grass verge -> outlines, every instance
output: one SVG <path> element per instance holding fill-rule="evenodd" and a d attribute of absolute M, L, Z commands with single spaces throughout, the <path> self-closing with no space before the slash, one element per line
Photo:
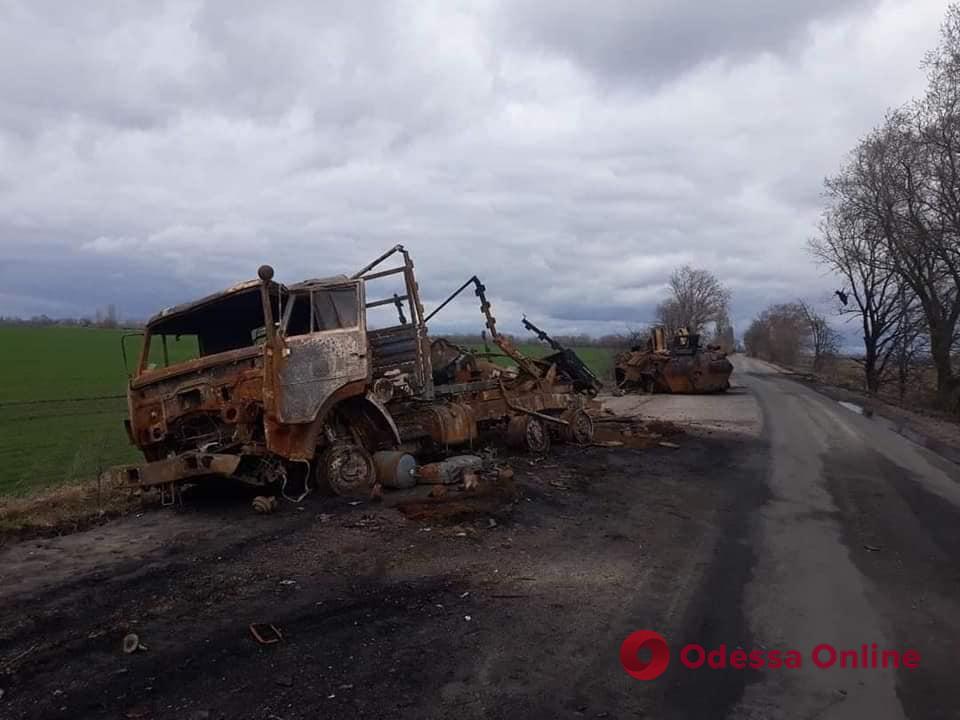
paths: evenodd
<path fill-rule="evenodd" d="M 46 489 L 27 497 L 0 497 L 0 545 L 11 540 L 63 535 L 101 524 L 142 507 L 141 498 L 115 482 L 105 480 L 101 483 L 93 481 L 68 484 Z"/>

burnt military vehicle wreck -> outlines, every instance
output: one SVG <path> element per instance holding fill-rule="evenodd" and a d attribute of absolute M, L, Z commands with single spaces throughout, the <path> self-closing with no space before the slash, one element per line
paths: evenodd
<path fill-rule="evenodd" d="M 402 453 L 435 452 L 472 443 L 483 431 L 501 431 L 513 446 L 546 453 L 553 439 L 584 443 L 592 439 L 593 427 L 582 369 L 564 355 L 538 360 L 524 356 L 497 329 L 482 283 L 474 276 L 428 316 L 423 309 L 410 255 L 398 245 L 353 275 L 309 280 L 287 286 L 276 282 L 271 267 L 261 266 L 258 277 L 197 301 L 164 310 L 147 323 L 139 359 L 129 382 L 127 431 L 131 440 L 143 453 L 145 463 L 117 468 L 125 482 L 144 488 L 158 488 L 164 498 L 172 499 L 180 485 L 218 476 L 282 488 L 294 471 L 314 485 L 323 484 L 341 495 L 364 495 L 395 466 Z M 427 334 L 427 321 L 471 283 L 480 302 L 487 330 L 501 352 L 516 367 L 503 367 L 489 358 Z M 372 283 L 389 277 L 398 282 L 400 290 L 383 297 L 367 296 Z M 377 309 L 396 313 L 387 327 L 368 329 L 368 313 Z"/>
<path fill-rule="evenodd" d="M 702 346 L 700 335 L 680 328 L 668 346 L 665 327 L 656 327 L 651 332 L 645 346 L 637 346 L 618 355 L 615 361 L 615 378 L 618 389 L 626 392 L 697 394 L 723 392 L 729 389 L 733 366 L 726 354 L 718 345 Z"/>

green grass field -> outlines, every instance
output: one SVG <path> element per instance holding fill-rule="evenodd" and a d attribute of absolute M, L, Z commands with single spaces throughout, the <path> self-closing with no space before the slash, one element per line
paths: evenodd
<path fill-rule="evenodd" d="M 95 477 L 99 467 L 134 460 L 137 455 L 129 444 L 122 423 L 126 410 L 125 400 L 107 398 L 125 393 L 126 376 L 120 350 L 122 331 L 82 328 L 0 326 L 0 493 L 6 495 L 23 495 L 33 490 L 73 481 Z M 129 351 L 135 355 L 139 350 L 138 338 L 129 342 Z"/>
<path fill-rule="evenodd" d="M 20 495 L 64 483 L 95 478 L 99 468 L 139 460 L 139 453 L 129 444 L 124 430 L 126 375 L 120 345 L 124 331 L 87 328 L 0 326 L 0 495 Z M 582 358 L 602 378 L 609 376 L 612 359 L 610 350 L 599 348 L 575 348 Z M 543 344 L 523 344 L 520 351 L 535 357 L 551 352 Z M 127 341 L 129 362 L 135 363 L 140 349 L 139 337 Z M 170 347 L 171 357 L 188 356 L 190 347 Z M 151 359 L 156 358 L 158 348 L 151 348 Z"/>
<path fill-rule="evenodd" d="M 599 378 L 603 381 L 612 376 L 613 359 L 615 353 L 609 348 L 579 346 L 572 348 L 577 354 Z M 538 358 L 555 352 L 548 346 L 541 343 L 522 343 L 517 346 L 521 353 L 530 357 Z M 512 361 L 507 358 L 498 358 L 497 361 L 505 365 L 513 365 Z M 469 348 L 475 352 L 483 352 L 483 346 L 474 346 Z M 499 352 L 498 348 L 491 343 L 490 347 L 492 352 Z"/>

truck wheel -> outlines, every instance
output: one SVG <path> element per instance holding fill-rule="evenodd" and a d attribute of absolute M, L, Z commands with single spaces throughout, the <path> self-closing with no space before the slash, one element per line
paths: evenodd
<path fill-rule="evenodd" d="M 376 480 L 376 471 L 372 457 L 362 446 L 351 443 L 339 443 L 332 446 L 323 453 L 318 469 L 332 491 L 337 495 L 359 497 L 369 495 Z"/>
<path fill-rule="evenodd" d="M 562 437 L 567 442 L 583 445 L 589 444 L 593 441 L 594 431 L 594 424 L 592 418 L 581 407 L 567 412 L 562 416 L 569 424 L 562 429 Z"/>
<path fill-rule="evenodd" d="M 548 452 L 550 447 L 550 435 L 544 421 L 536 417 L 528 415 L 519 415 L 510 418 L 507 434 L 509 444 L 515 448 L 525 450 L 532 453 L 541 454 Z"/>

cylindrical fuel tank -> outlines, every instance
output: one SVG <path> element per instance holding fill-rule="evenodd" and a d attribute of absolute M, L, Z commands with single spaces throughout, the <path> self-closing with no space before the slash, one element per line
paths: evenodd
<path fill-rule="evenodd" d="M 401 437 L 404 441 L 417 441 L 424 438 L 429 438 L 434 442 L 441 445 L 457 445 L 467 443 L 477 437 L 477 425 L 473 413 L 467 406 L 456 403 L 449 403 L 442 405 L 426 405 L 395 414 L 394 418 L 400 431 Z"/>
<path fill-rule="evenodd" d="M 384 487 L 403 489 L 413 487 L 416 483 L 416 460 L 412 455 L 397 451 L 382 451 L 374 454 L 373 459 L 376 470 L 377 479 Z"/>

